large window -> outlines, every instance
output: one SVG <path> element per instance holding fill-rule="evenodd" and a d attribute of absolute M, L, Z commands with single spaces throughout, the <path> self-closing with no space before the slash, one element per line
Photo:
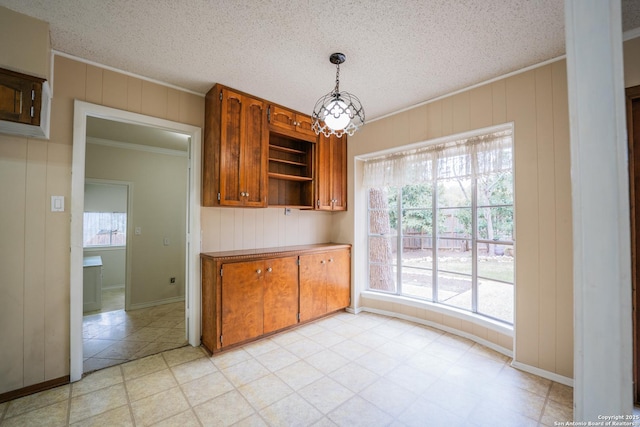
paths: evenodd
<path fill-rule="evenodd" d="M 512 153 L 511 128 L 485 135 L 453 141 L 366 161 L 364 183 L 369 189 L 368 217 L 369 267 L 369 290 L 389 293 L 436 302 L 480 314 L 509 323 L 513 323 L 514 269 L 515 264 Z"/>

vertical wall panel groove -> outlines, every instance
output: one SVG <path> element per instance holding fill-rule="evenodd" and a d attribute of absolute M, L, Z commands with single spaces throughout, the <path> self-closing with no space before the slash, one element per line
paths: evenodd
<path fill-rule="evenodd" d="M 24 310 L 24 299 L 25 243 L 26 169 L 27 154 L 26 139 L 6 136 L 0 146 L 0 182 L 12 184 L 0 186 L 0 198 L 6 202 L 0 212 L 0 229 L 3 245 L 0 245 L 0 262 L 2 262 L 3 277 L 0 283 L 1 298 L 0 323 L 3 327 L 0 330 L 0 377 L 0 393 L 24 386 L 24 370 L 29 368 L 24 365 L 24 334 L 28 332 L 24 330 L 23 316 Z"/>
<path fill-rule="evenodd" d="M 539 306 L 540 302 L 539 287 L 539 256 L 540 248 L 538 220 L 539 204 L 538 169 L 538 160 L 536 130 L 535 89 L 535 78 L 533 70 L 507 79 L 506 86 L 507 120 L 515 122 L 514 133 L 514 159 L 516 174 L 515 183 L 516 251 L 516 332 L 515 353 L 517 361 L 533 366 L 539 366 L 540 333 L 539 324 Z"/>
<path fill-rule="evenodd" d="M 539 321 L 540 335 L 539 362 L 541 368 L 551 372 L 556 371 L 556 281 L 556 213 L 554 136 L 553 131 L 553 113 L 551 65 L 535 69 L 536 134 L 537 133 L 539 205 L 538 216 L 538 222 L 540 243 L 539 247 L 540 273 L 539 279 L 540 311 Z"/>
<path fill-rule="evenodd" d="M 44 358 L 45 326 L 45 287 L 46 283 L 45 268 L 46 253 L 45 248 L 45 220 L 47 204 L 46 188 L 47 148 L 48 142 L 30 138 L 27 142 L 26 193 L 25 216 L 25 240 L 24 319 L 24 386 L 45 382 Z"/>

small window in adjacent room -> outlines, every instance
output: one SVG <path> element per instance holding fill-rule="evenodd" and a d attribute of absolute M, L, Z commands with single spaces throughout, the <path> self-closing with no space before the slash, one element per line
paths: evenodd
<path fill-rule="evenodd" d="M 83 237 L 83 247 L 126 246 L 126 213 L 120 212 L 84 212 Z"/>
<path fill-rule="evenodd" d="M 515 250 L 513 178 L 512 131 L 509 125 L 484 134 L 460 138 L 367 160 L 364 169 L 364 184 L 369 193 L 368 214 L 369 290 L 436 302 L 513 324 Z"/>

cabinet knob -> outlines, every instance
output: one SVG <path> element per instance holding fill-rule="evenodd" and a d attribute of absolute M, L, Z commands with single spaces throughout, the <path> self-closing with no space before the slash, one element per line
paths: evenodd
<path fill-rule="evenodd" d="M 257 269 L 256 272 L 257 274 L 261 274 L 262 272 L 262 270 L 261 269 Z"/>
<path fill-rule="evenodd" d="M 249 193 L 247 191 L 245 194 L 245 197 L 249 197 Z"/>
<path fill-rule="evenodd" d="M 325 260 L 321 260 L 321 264 L 325 264 L 326 261 Z"/>
<path fill-rule="evenodd" d="M 333 258 L 331 258 L 330 257 L 329 262 L 333 262 Z"/>
<path fill-rule="evenodd" d="M 242 191 L 240 194 L 241 197 L 244 197 L 245 195 L 244 191 L 243 193 Z"/>
<path fill-rule="evenodd" d="M 270 266 L 268 269 L 267 267 L 267 272 L 272 272 L 272 268 Z"/>

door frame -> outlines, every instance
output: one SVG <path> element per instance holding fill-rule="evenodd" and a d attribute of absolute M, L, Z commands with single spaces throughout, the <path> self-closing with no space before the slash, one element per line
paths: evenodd
<path fill-rule="evenodd" d="M 185 327 L 189 345 L 200 346 L 200 251 L 201 247 L 200 228 L 201 174 L 201 159 L 202 131 L 199 127 L 144 115 L 86 102 L 74 100 L 74 110 L 71 191 L 71 223 L 70 232 L 71 236 L 70 275 L 70 382 L 82 379 L 83 369 L 82 321 L 83 317 L 83 273 L 82 268 L 83 256 L 82 233 L 82 222 L 84 207 L 85 159 L 86 149 L 86 123 L 89 116 L 115 121 L 159 128 L 169 131 L 185 134 L 190 137 L 189 150 L 189 181 L 186 230 Z"/>
<path fill-rule="evenodd" d="M 640 86 L 625 88 L 628 147 L 629 189 L 631 257 L 631 270 L 632 292 L 633 314 L 633 395 L 635 404 L 640 404 L 640 364 L 639 360 L 640 356 L 640 293 L 638 290 L 638 285 L 640 281 L 638 265 L 639 239 L 638 233 L 640 225 L 638 219 L 640 206 L 636 205 L 636 199 L 640 197 L 640 189 L 636 185 L 636 179 L 640 178 L 636 173 L 636 168 L 640 168 L 640 165 L 636 164 L 635 155 L 639 155 L 634 148 L 633 105 L 633 101 L 640 99 Z M 640 140 L 636 142 L 640 145 Z"/>

